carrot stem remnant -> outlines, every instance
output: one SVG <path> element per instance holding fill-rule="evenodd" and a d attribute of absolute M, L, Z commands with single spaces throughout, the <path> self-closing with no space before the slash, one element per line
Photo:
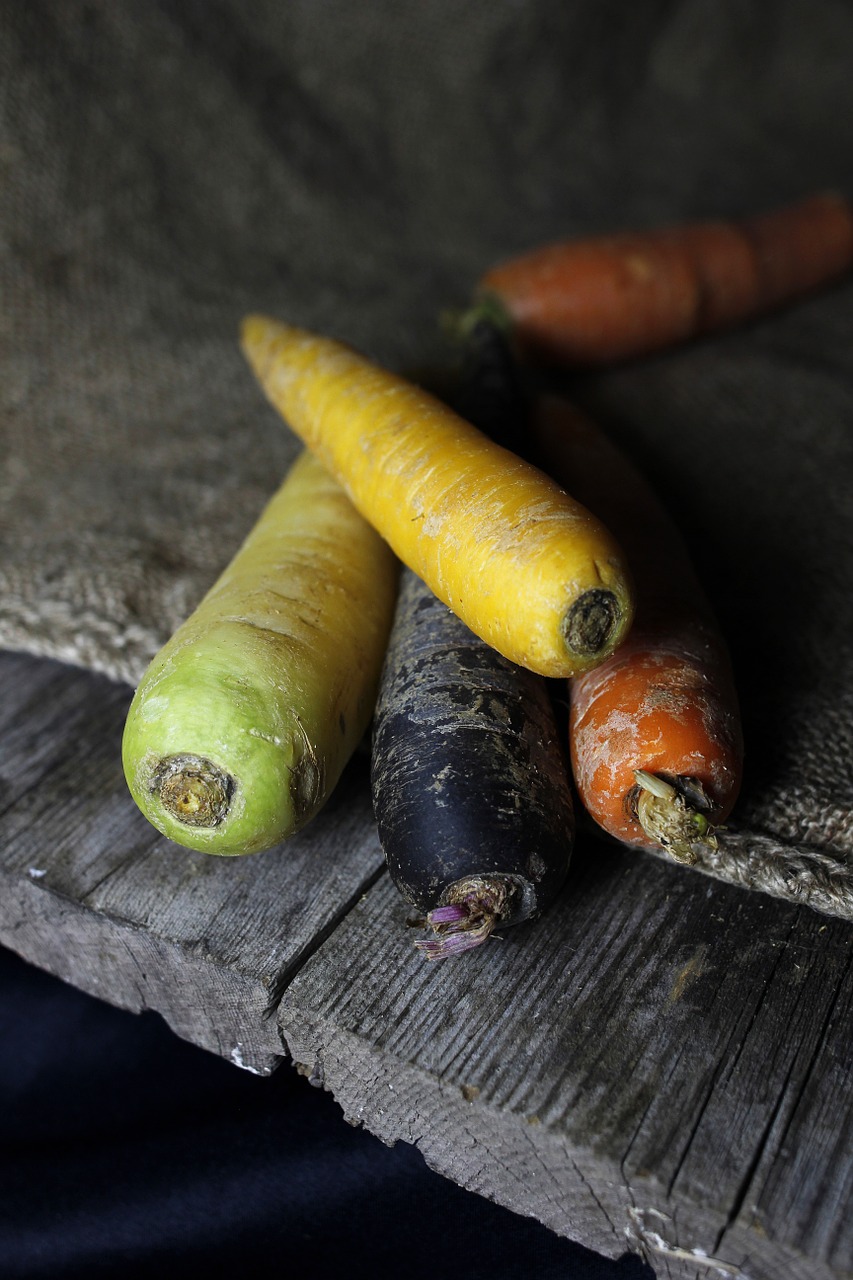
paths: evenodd
<path fill-rule="evenodd" d="M 177 820 L 189 826 L 200 827 L 216 827 L 227 814 L 235 787 L 234 779 L 209 760 L 195 755 L 183 754 L 162 759 L 150 782 L 150 791 L 157 795 L 161 804 Z"/>
<path fill-rule="evenodd" d="M 491 936 L 501 920 L 512 913 L 512 905 L 518 891 L 511 882 L 499 877 L 478 877 L 474 876 L 457 882 L 447 892 L 448 901 L 427 913 L 424 923 L 433 928 L 438 937 L 416 941 L 415 947 L 429 959 L 442 959 L 471 950 L 481 945 Z"/>
<path fill-rule="evenodd" d="M 654 842 L 659 844 L 676 860 L 686 865 L 693 865 L 698 861 L 698 848 L 714 849 L 718 847 L 712 826 L 703 812 L 690 804 L 677 788 L 660 777 L 641 769 L 635 769 L 634 775 L 639 791 L 636 803 L 637 819 L 645 834 Z"/>

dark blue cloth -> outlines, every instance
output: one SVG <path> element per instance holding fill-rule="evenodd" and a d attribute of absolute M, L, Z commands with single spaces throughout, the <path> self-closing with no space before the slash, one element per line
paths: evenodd
<path fill-rule="evenodd" d="M 0 950 L 0 1277 L 4 1280 L 88 1280 L 117 1276 L 127 1280 L 259 1275 L 274 1267 L 286 1275 L 301 1265 L 312 1279 L 338 1274 L 350 1280 L 415 1280 L 464 1274 L 467 1280 L 530 1276 L 545 1280 L 651 1280 L 652 1271 L 632 1255 L 613 1263 L 455 1185 L 429 1170 L 416 1149 L 403 1144 L 389 1149 L 372 1136 L 347 1124 L 332 1097 L 312 1087 L 287 1064 L 268 1080 L 256 1077 L 178 1039 L 157 1015 L 119 1012 Z"/>

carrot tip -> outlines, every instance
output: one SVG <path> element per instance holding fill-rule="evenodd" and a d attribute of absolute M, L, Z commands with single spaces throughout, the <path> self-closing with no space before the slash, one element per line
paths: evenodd
<path fill-rule="evenodd" d="M 457 955 L 480 946 L 490 935 L 496 922 L 492 921 L 477 928 L 471 928 L 464 932 L 449 933 L 437 938 L 417 941 L 414 947 L 431 960 L 447 958 L 453 955 Z"/>
<path fill-rule="evenodd" d="M 715 834 L 706 814 L 689 803 L 674 785 L 662 778 L 639 768 L 633 773 L 640 792 L 636 802 L 637 818 L 645 834 L 683 865 L 695 865 L 702 849 L 714 850 L 718 847 Z M 698 784 L 693 781 L 690 792 L 704 794 Z"/>
<path fill-rule="evenodd" d="M 415 942 L 415 948 L 431 960 L 447 958 L 475 948 L 487 941 L 499 923 L 509 915 L 517 890 L 511 882 L 495 876 L 467 878 L 452 885 L 445 895 L 449 900 L 428 912 L 423 922 L 434 930 L 436 937 Z"/>

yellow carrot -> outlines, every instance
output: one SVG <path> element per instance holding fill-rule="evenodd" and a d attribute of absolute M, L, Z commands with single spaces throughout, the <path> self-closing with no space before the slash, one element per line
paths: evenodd
<path fill-rule="evenodd" d="M 492 441 L 425 391 L 375 364 L 344 344 L 261 316 L 249 316 L 242 327 L 243 350 L 270 401 L 294 431 L 342 484 L 357 509 L 375 526 L 396 553 L 476 634 L 512 661 L 548 677 L 567 677 L 591 668 L 604 659 L 626 635 L 633 614 L 632 596 L 623 554 L 603 524 L 543 473 Z"/>
<path fill-rule="evenodd" d="M 233 560 L 196 609 L 154 659 L 140 683 L 128 713 L 123 740 L 124 770 L 133 797 L 152 825 L 174 841 L 204 852 L 230 856 L 261 851 L 289 837 L 320 810 L 362 737 L 372 714 L 396 596 L 398 566 L 391 552 L 317 460 L 305 451 L 295 463 Z"/>

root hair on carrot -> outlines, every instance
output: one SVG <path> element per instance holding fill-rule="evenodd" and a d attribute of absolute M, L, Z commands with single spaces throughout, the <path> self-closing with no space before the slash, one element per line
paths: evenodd
<path fill-rule="evenodd" d="M 472 876 L 456 882 L 443 895 L 443 903 L 426 914 L 423 923 L 434 930 L 435 937 L 414 942 L 415 948 L 431 960 L 447 958 L 478 947 L 494 935 L 494 929 L 512 913 L 519 889 L 509 878 L 498 876 Z"/>

